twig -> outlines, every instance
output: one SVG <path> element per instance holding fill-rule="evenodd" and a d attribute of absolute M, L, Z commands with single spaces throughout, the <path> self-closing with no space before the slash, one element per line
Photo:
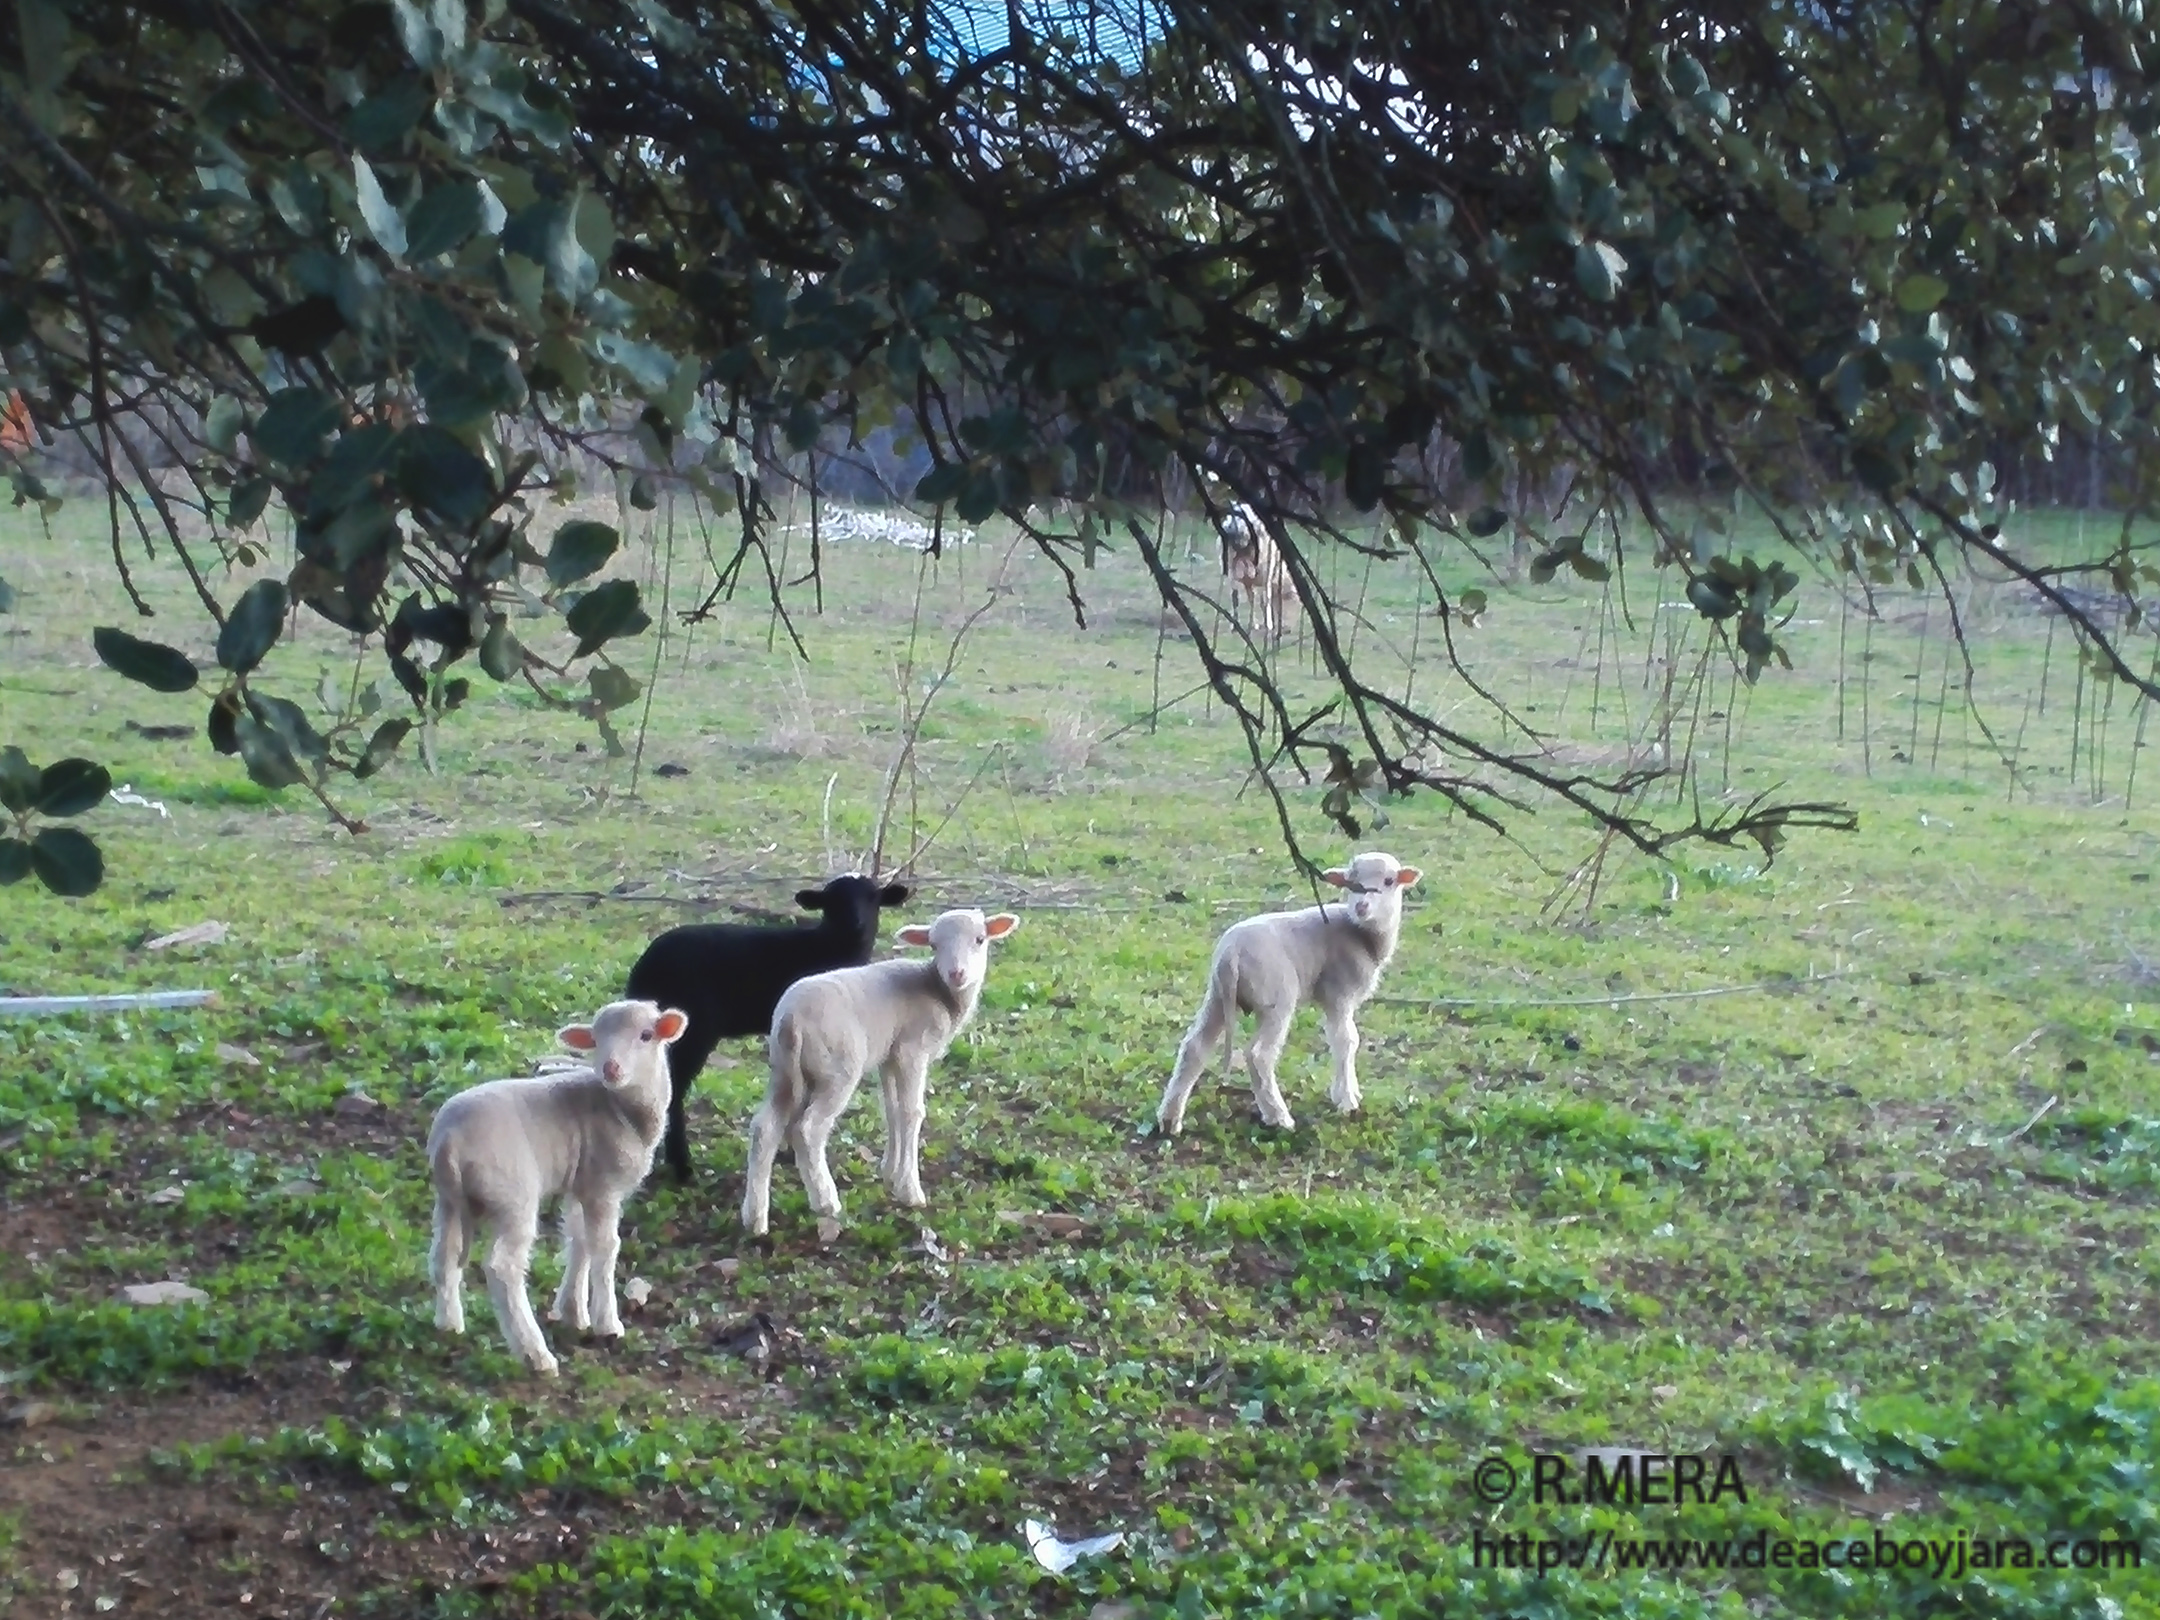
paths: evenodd
<path fill-rule="evenodd" d="M 216 992 L 211 990 L 179 991 L 72 996 L 26 997 L 0 997 L 0 1016 L 32 1016 L 78 1012 L 111 1012 L 137 1010 L 182 1008 L 216 1004 Z"/>
<path fill-rule="evenodd" d="M 2005 1146 L 2022 1138 L 2038 1124 L 2041 1119 L 2057 1106 L 2059 1095 L 2052 1094 L 2045 1103 L 2020 1127 L 2004 1138 L 1997 1146 Z"/>
<path fill-rule="evenodd" d="M 2025 1052 L 2046 1033 L 2049 1026 L 2043 1025 L 2033 1031 L 2005 1054 L 2005 1058 L 2014 1058 Z"/>

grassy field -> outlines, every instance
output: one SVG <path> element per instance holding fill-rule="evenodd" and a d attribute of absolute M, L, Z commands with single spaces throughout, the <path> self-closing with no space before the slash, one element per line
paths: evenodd
<path fill-rule="evenodd" d="M 651 1286 L 617 1348 L 570 1343 L 559 1385 L 523 1377 L 481 1303 L 462 1342 L 434 1333 L 423 1273 L 429 1208 L 421 1141 L 443 1097 L 548 1052 L 555 1027 L 608 1001 L 649 935 L 689 916 L 785 913 L 789 892 L 871 843 L 906 690 L 918 694 L 1006 552 L 988 535 L 931 569 L 898 546 L 831 544 L 822 593 L 796 587 L 811 663 L 747 600 L 624 653 L 655 694 L 611 759 L 587 725 L 485 680 L 440 740 L 440 775 L 407 758 L 342 801 L 370 830 L 348 838 L 302 795 L 267 796 L 196 736 L 153 740 L 141 727 L 202 725 L 201 697 L 159 698 L 96 665 L 87 625 L 125 623 L 94 511 L 73 505 L 49 536 L 17 512 L 0 527 L 0 569 L 21 595 L 0 629 L 0 743 L 93 755 L 165 812 L 110 803 L 89 815 L 111 875 L 91 900 L 0 890 L 0 984 L 14 994 L 215 987 L 209 1010 L 0 1023 L 0 1599 L 12 1614 L 923 1617 L 2160 1615 L 2160 1570 L 1975 1566 L 1977 1542 L 2136 1541 L 2157 1561 L 2160 1113 L 2160 832 L 2132 705 L 2079 676 L 2064 637 L 2006 592 L 1966 594 L 1986 737 L 1948 680 L 1945 613 L 1900 585 L 1869 621 L 1810 579 L 1789 635 L 1798 668 L 1748 689 L 1719 672 L 1667 732 L 1650 700 L 1703 639 L 1647 582 L 1502 587 L 1465 656 L 1565 758 L 1619 758 L 1653 736 L 1694 752 L 1706 795 L 1784 789 L 1857 806 L 1856 836 L 1802 835 L 1766 871 L 1751 850 L 1689 849 L 1668 866 L 1615 850 L 1591 886 L 1571 881 L 1597 843 L 1573 815 L 1511 816 L 1501 839 L 1431 797 L 1397 802 L 1372 842 L 1425 869 L 1361 1057 L 1365 1113 L 1333 1115 L 1317 1019 L 1301 1017 L 1283 1071 L 1297 1130 L 1262 1131 L 1243 1088 L 1206 1080 L 1174 1145 L 1147 1127 L 1221 925 L 1302 895 L 1233 725 L 1189 689 L 1198 678 L 1127 549 L 1087 576 L 1089 628 L 1074 629 L 1053 569 L 1021 557 L 929 709 L 915 771 L 900 773 L 887 864 L 927 834 L 912 917 L 967 903 L 1021 912 L 972 1028 L 933 1077 L 922 1213 L 893 1211 L 876 1185 L 877 1107 L 859 1097 L 835 1144 L 848 1226 L 826 1247 L 783 1165 L 769 1244 L 739 1240 L 742 1130 L 763 1082 L 753 1043 L 722 1049 L 692 1105 L 699 1182 L 648 1187 L 627 1214 L 622 1272 Z M 1744 1489 L 1677 1506 L 1530 1502 L 1531 1455 L 1597 1448 L 1728 1458 Z M 1436 655 L 1436 622 L 1407 565 L 1355 563 L 1336 584 L 1365 610 L 1360 647 L 1481 735 L 1504 735 Z M 1619 1569 L 1633 1537 L 1755 1544 L 1965 1538 L 1954 1568 L 1836 1568 Z M 640 538 L 631 565 L 680 609 L 711 577 L 688 523 Z M 268 669 L 298 699 L 352 670 L 349 639 L 310 621 Z M 1024 1520 L 1126 1542 L 1058 1577 L 1030 1560 Z M 1329 859 L 1349 853 L 1306 788 L 1292 795 L 1299 835 Z M 118 1291 L 167 1278 L 205 1290 L 205 1305 L 131 1307 Z M 1495 1537 L 1555 1537 L 1559 1567 L 1510 1569 Z M 1520 1470 L 1522 1494 L 1499 1506 L 1475 1494 L 1490 1455 Z M 147 940 L 210 919 L 226 939 L 151 953 Z"/>

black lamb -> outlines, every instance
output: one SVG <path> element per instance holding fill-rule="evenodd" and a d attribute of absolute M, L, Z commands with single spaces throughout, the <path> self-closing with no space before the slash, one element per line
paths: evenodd
<path fill-rule="evenodd" d="M 682 1010 L 689 1017 L 686 1031 L 668 1050 L 671 1092 L 664 1146 L 666 1162 L 679 1185 L 693 1177 L 685 1121 L 685 1102 L 692 1082 L 720 1039 L 768 1035 L 778 999 L 797 980 L 831 969 L 867 964 L 875 947 L 881 907 L 899 907 L 910 897 L 908 886 L 850 874 L 796 894 L 797 904 L 822 915 L 814 926 L 774 927 L 743 924 L 697 924 L 670 929 L 648 945 L 629 974 L 627 996 Z"/>

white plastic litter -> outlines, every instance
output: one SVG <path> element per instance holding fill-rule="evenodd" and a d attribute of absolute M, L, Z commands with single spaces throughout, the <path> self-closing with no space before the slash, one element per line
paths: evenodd
<path fill-rule="evenodd" d="M 1124 1532 L 1115 1532 L 1075 1542 L 1066 1542 L 1059 1539 L 1052 1527 L 1039 1521 L 1026 1520 L 1022 1527 L 1030 1553 L 1041 1567 L 1053 1574 L 1063 1574 L 1079 1561 L 1113 1551 L 1124 1542 Z"/>
<path fill-rule="evenodd" d="M 169 811 L 163 801 L 152 801 L 133 791 L 131 784 L 124 784 L 108 793 L 108 797 L 113 804 L 142 807 L 152 810 L 161 818 L 170 819 Z"/>
<path fill-rule="evenodd" d="M 144 1284 L 128 1285 L 121 1290 L 122 1298 L 129 1304 L 148 1306 L 206 1302 L 210 1297 L 204 1291 L 183 1283 L 168 1280 Z"/>

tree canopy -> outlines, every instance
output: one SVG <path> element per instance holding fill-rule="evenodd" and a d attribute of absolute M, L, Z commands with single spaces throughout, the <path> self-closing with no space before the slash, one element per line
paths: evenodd
<path fill-rule="evenodd" d="M 30 425 L 0 440 L 20 502 L 57 498 L 46 456 L 73 441 L 111 506 L 114 568 L 178 566 L 217 633 L 214 675 L 151 635 L 84 624 L 107 665 L 160 691 L 204 690 L 213 744 L 268 786 L 303 786 L 334 808 L 337 774 L 369 776 L 470 692 L 471 667 L 605 718 L 638 690 L 610 652 L 651 623 L 632 581 L 591 584 L 621 541 L 612 527 L 552 515 L 579 451 L 633 471 L 640 504 L 672 485 L 735 515 L 730 589 L 763 552 L 784 460 L 893 431 L 931 458 L 908 497 L 972 522 L 1007 513 L 1066 571 L 1075 613 L 1098 546 L 1134 547 L 1265 765 L 1329 758 L 1337 784 L 1441 791 L 1478 817 L 1554 795 L 1653 853 L 1690 837 L 1777 845 L 1788 826 L 1850 824 L 1836 804 L 1653 809 L 1645 770 L 1581 773 L 1500 748 L 1359 672 L 1314 563 L 1321 549 L 1487 539 L 1550 518 L 1504 499 L 1531 478 L 1569 491 L 1532 567 L 1600 577 L 1645 543 L 1751 679 L 1775 663 L 1801 570 L 1940 581 L 1959 558 L 2053 601 L 2100 673 L 2160 696 L 2129 644 L 2155 564 L 2134 523 L 2154 496 L 2156 42 L 2136 0 L 1664 5 L 1122 2 L 1119 51 L 1056 8 L 1009 7 L 994 50 L 957 0 L 683 4 L 683 0 L 363 0 L 350 5 L 19 0 L 0 19 L 0 376 Z M 1253 643 L 1212 633 L 1147 520 L 1174 488 L 1251 504 L 1278 536 L 1337 702 L 1321 716 L 1293 711 Z M 2066 432 L 2100 442 L 2121 529 L 2073 559 L 2025 554 L 2001 529 L 2003 469 L 2054 454 Z M 294 603 L 376 641 L 410 709 L 316 717 L 257 674 Z M 0 796 L 23 832 L 84 796 L 89 761 L 36 770 L 0 754 Z M 0 845 L 0 879 L 36 870 L 64 893 L 96 884 L 96 860 L 52 828 Z M 1781 556 L 1736 555 L 1723 510 L 1752 508 L 1779 528 Z M 290 566 L 241 590 L 231 569 L 261 564 L 273 506 L 292 518 Z M 550 622 L 573 644 L 566 659 L 536 651 Z"/>

